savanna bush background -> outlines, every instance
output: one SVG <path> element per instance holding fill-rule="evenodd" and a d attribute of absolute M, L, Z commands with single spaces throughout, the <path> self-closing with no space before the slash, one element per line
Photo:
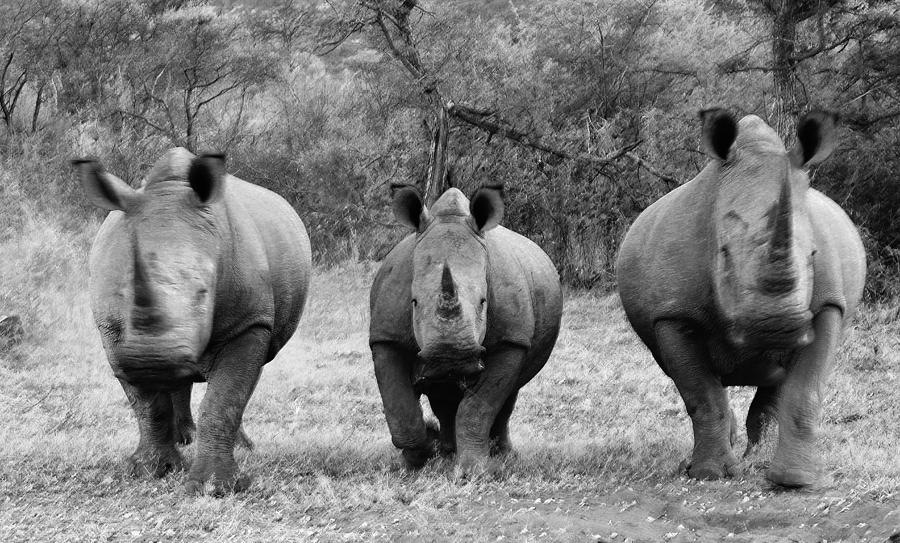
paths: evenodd
<path fill-rule="evenodd" d="M 3 0 L 0 26 L 0 269 L 3 279 L 0 312 L 19 313 L 38 325 L 35 334 L 54 325 L 53 288 L 83 288 L 86 253 L 101 214 L 86 203 L 68 162 L 74 157 L 97 156 L 109 170 L 134 185 L 166 148 L 176 145 L 228 153 L 230 172 L 281 193 L 296 208 L 310 230 L 316 261 L 326 265 L 350 259 L 379 259 L 404 233 L 391 219 L 387 185 L 392 182 L 419 182 L 426 176 L 435 110 L 431 99 L 391 53 L 373 15 L 416 4 L 409 17 L 409 43 L 431 81 L 449 98 L 489 113 L 489 118 L 573 155 L 603 156 L 636 141 L 634 153 L 655 169 L 684 183 L 707 162 L 698 145 L 697 110 L 718 105 L 763 116 L 773 124 L 817 105 L 837 110 L 846 118 L 838 152 L 814 173 L 813 184 L 844 206 L 864 234 L 870 262 L 867 296 L 873 300 L 896 296 L 900 243 L 895 225 L 900 202 L 895 184 L 900 166 L 900 7 L 885 0 L 836 0 L 791 2 L 792 57 L 778 57 L 772 41 L 784 33 L 784 4 L 765 0 L 422 1 L 353 1 Z M 606 165 L 563 159 L 453 119 L 449 147 L 455 183 L 467 192 L 485 181 L 503 182 L 508 193 L 507 224 L 536 240 L 549 253 L 569 285 L 611 288 L 614 257 L 625 229 L 642 209 L 675 186 L 625 157 Z M 791 84 L 787 109 L 778 75 Z"/>

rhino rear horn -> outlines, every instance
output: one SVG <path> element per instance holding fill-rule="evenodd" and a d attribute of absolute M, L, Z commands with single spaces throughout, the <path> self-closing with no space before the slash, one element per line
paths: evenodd
<path fill-rule="evenodd" d="M 730 112 L 721 108 L 713 108 L 698 112 L 702 123 L 702 148 L 710 157 L 726 160 L 730 149 L 737 136 L 737 123 Z"/>
<path fill-rule="evenodd" d="M 129 185 L 119 178 L 105 171 L 101 163 L 92 159 L 77 159 L 72 161 L 72 165 L 76 168 L 80 182 L 89 200 L 96 206 L 110 211 L 117 210 L 127 211 L 134 200 L 136 193 Z"/>

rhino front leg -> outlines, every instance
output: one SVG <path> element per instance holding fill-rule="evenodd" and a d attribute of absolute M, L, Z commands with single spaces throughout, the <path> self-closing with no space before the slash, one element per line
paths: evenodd
<path fill-rule="evenodd" d="M 817 448 L 817 440 L 822 409 L 823 388 L 831 368 L 834 356 L 842 332 L 842 313 L 836 307 L 828 306 L 814 318 L 813 325 L 815 333 L 815 341 L 799 352 L 785 380 L 781 385 L 777 416 L 779 428 L 778 445 L 766 478 L 776 484 L 788 487 L 802 487 L 812 485 L 819 481 L 822 475 L 822 464 Z"/>
<path fill-rule="evenodd" d="M 213 483 L 213 493 L 218 496 L 230 491 L 237 492 L 246 489 L 250 482 L 249 477 L 240 475 L 234 456 L 234 449 L 245 408 L 256 385 L 269 348 L 270 332 L 258 327 L 249 330 L 223 347 L 215 358 L 213 367 L 209 375 L 207 391 L 201 404 L 197 432 L 197 454 L 189 473 L 186 489 L 190 494 L 203 492 L 205 483 Z"/>
<path fill-rule="evenodd" d="M 716 479 L 737 474 L 739 463 L 732 448 L 734 417 L 728 402 L 727 393 L 721 382 L 713 373 L 705 343 L 688 325 L 673 321 L 661 321 L 654 327 L 661 357 L 660 364 L 674 382 L 685 404 L 687 412 L 692 421 L 694 443 L 691 461 L 688 467 L 688 476 L 699 479 Z"/>
<path fill-rule="evenodd" d="M 460 474 L 464 476 L 486 471 L 491 447 L 491 432 L 501 412 L 517 392 L 526 350 L 520 347 L 509 345 L 503 345 L 485 359 L 485 368 L 474 387 L 467 389 L 458 409 L 456 424 L 457 446 L 457 462 Z M 506 421 L 501 421 L 501 428 L 506 434 Z M 505 418 L 508 422 L 509 413 L 505 413 Z"/>
<path fill-rule="evenodd" d="M 408 467 L 416 469 L 422 467 L 437 451 L 437 441 L 433 435 L 429 435 L 418 398 L 411 381 L 411 374 L 415 356 L 407 350 L 396 345 L 382 342 L 371 345 L 376 379 L 382 399 L 384 412 L 394 446 L 400 449 Z"/>
<path fill-rule="evenodd" d="M 509 397 L 498 414 L 490 432 L 491 441 L 490 454 L 493 456 L 506 454 L 512 452 L 512 446 L 509 435 L 508 423 L 514 408 L 517 398 L 518 391 L 516 389 Z"/>
<path fill-rule="evenodd" d="M 183 460 L 175 445 L 175 438 L 173 424 L 173 406 L 171 394 L 137 387 L 120 380 L 122 386 L 135 414 L 138 424 L 140 435 L 139 443 L 135 451 L 128 459 L 130 473 L 136 476 L 151 475 L 157 477 L 162 477 L 169 473 L 183 468 Z"/>

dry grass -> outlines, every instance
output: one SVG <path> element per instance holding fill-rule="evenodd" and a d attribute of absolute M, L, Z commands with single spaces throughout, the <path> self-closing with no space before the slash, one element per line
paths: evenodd
<path fill-rule="evenodd" d="M 0 242 L 0 299 L 5 311 L 22 313 L 31 329 L 27 343 L 0 357 L 0 400 L 6 416 L 0 427 L 0 541 L 158 541 L 203 539 L 213 541 L 430 541 L 434 540 L 583 541 L 591 540 L 684 541 L 723 539 L 753 541 L 862 539 L 881 540 L 900 528 L 900 425 L 897 413 L 900 355 L 896 308 L 868 307 L 848 334 L 829 388 L 823 445 L 832 484 L 807 492 L 779 492 L 767 486 L 757 465 L 741 480 L 699 484 L 677 474 L 678 464 L 690 452 L 690 426 L 678 394 L 629 329 L 615 296 L 568 293 L 563 331 L 547 368 L 521 392 L 511 431 L 519 454 L 506 461 L 499 479 L 457 483 L 447 462 L 437 460 L 418 473 L 405 473 L 389 440 L 367 348 L 367 290 L 376 266 L 363 264 L 316 270 L 311 298 L 297 335 L 265 370 L 245 417 L 245 427 L 258 446 L 252 453 L 241 451 L 238 458 L 255 483 L 246 493 L 221 499 L 181 496 L 182 473 L 160 480 L 137 480 L 125 475 L 122 460 L 136 445 L 137 430 L 120 388 L 108 369 L 89 315 L 84 264 L 88 234 L 69 234 L 32 227 L 21 237 Z M 746 411 L 750 390 L 732 394 L 739 416 Z M 201 397 L 202 386 L 195 388 L 195 406 Z"/>

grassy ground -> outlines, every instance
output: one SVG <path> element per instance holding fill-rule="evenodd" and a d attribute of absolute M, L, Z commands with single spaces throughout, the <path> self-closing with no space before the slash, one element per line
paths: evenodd
<path fill-rule="evenodd" d="M 829 387 L 822 444 L 832 482 L 814 491 L 781 492 L 766 485 L 761 464 L 751 464 L 744 479 L 702 483 L 680 476 L 677 465 L 690 453 L 691 427 L 676 391 L 629 329 L 615 297 L 568 292 L 562 334 L 548 366 L 522 392 L 510 425 L 518 454 L 507 460 L 498 479 L 457 483 L 447 462 L 435 461 L 416 474 L 404 471 L 389 440 L 367 348 L 367 291 L 375 266 L 362 264 L 315 272 L 312 294 L 298 334 L 266 369 L 243 420 L 257 449 L 239 452 L 239 462 L 255 481 L 246 493 L 221 499 L 182 496 L 183 472 L 158 481 L 126 476 L 123 460 L 136 445 L 137 430 L 121 389 L 111 375 L 90 320 L 83 263 L 88 235 L 56 232 L 45 239 L 36 234 L 0 242 L 0 302 L 21 312 L 31 327 L 27 343 L 0 356 L 0 402 L 5 416 L 0 424 L 0 541 L 467 541 L 807 541 L 860 540 L 883 541 L 900 529 L 900 423 L 898 415 L 900 352 L 896 312 L 889 308 L 867 307 L 848 334 Z M 63 241 L 72 260 L 61 264 L 47 255 L 44 244 Z M 732 397 L 739 417 L 745 414 L 751 390 L 736 390 Z M 204 387 L 197 386 L 193 403 L 198 404 Z"/>

